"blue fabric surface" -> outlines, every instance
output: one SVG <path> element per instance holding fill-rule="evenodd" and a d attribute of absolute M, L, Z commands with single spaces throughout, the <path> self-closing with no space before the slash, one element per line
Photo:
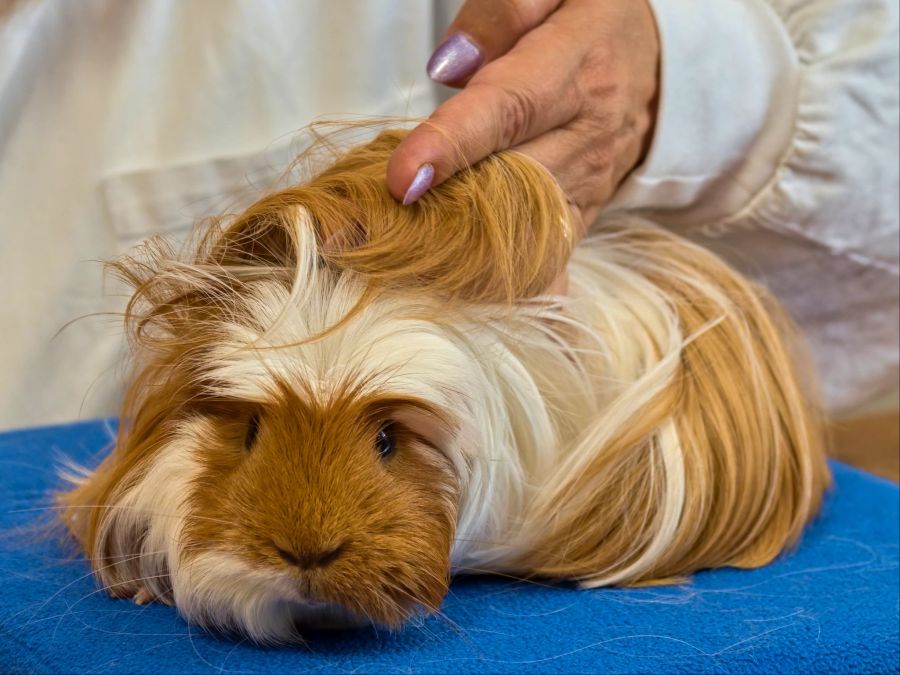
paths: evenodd
<path fill-rule="evenodd" d="M 895 485 L 835 463 L 836 486 L 820 519 L 812 525 L 798 550 L 762 570 L 723 570 L 701 573 L 685 586 L 629 590 L 577 590 L 492 578 L 457 579 L 442 609 L 446 619 L 433 618 L 394 634 L 374 630 L 312 635 L 306 645 L 266 650 L 209 636 L 183 623 L 172 608 L 109 599 L 97 589 L 85 560 L 69 558 L 55 540 L 36 537 L 34 526 L 55 484 L 54 463 L 63 454 L 88 462 L 109 447 L 112 429 L 108 423 L 96 422 L 0 434 L 0 573 L 4 579 L 0 602 L 0 672 L 135 673 L 327 672 L 331 673 L 532 672 L 898 672 L 898 489 Z"/>

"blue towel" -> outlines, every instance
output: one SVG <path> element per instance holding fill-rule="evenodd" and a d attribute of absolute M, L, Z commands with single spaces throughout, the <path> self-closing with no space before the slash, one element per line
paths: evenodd
<path fill-rule="evenodd" d="M 0 434 L 0 672 L 79 673 L 258 673 L 269 672 L 354 673 L 575 673 L 898 672 L 898 489 L 893 484 L 835 463 L 836 485 L 820 518 L 810 527 L 799 549 L 764 569 L 745 571 L 726 569 L 700 573 L 687 585 L 660 588 L 581 590 L 492 578 L 458 578 L 443 606 L 444 618 L 433 617 L 398 632 L 367 630 L 310 635 L 306 645 L 266 649 L 213 637 L 185 624 L 172 608 L 110 599 L 98 590 L 84 559 L 67 557 L 57 542 L 36 540 L 28 530 L 55 484 L 54 461 L 62 453 L 88 463 L 110 445 L 112 424 L 100 421 Z"/>

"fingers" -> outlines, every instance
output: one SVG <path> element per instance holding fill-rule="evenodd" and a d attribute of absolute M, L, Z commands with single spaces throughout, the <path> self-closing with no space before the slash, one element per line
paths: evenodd
<path fill-rule="evenodd" d="M 452 86 L 462 86 L 482 66 L 496 59 L 509 51 L 521 37 L 542 23 L 560 4 L 562 0 L 467 0 L 446 32 L 446 37 L 433 54 L 427 65 L 427 73 L 431 79 Z"/>
<path fill-rule="evenodd" d="M 530 33 L 508 54 L 480 71 L 464 90 L 440 106 L 427 121 L 413 130 L 394 152 L 388 164 L 387 181 L 391 193 L 404 203 L 411 203 L 432 186 L 438 184 L 461 168 L 472 164 L 493 152 L 505 149 L 568 122 L 579 112 L 577 97 L 564 95 L 577 71 L 580 55 L 576 50 L 562 48 L 569 39 L 550 23 L 546 23 Z"/>

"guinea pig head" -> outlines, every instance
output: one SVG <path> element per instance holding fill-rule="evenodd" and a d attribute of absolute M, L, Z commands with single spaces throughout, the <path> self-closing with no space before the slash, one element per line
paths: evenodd
<path fill-rule="evenodd" d="M 418 610 L 437 611 L 447 589 L 458 494 L 454 467 L 441 451 L 443 429 L 440 418 L 429 405 L 417 399 L 344 391 L 323 399 L 298 395 L 290 385 L 281 383 L 269 401 L 252 405 L 225 406 L 204 416 L 197 451 L 199 468 L 194 479 L 183 534 L 179 566 L 185 597 L 179 608 L 202 624 L 227 626 L 237 618 L 238 628 L 245 629 L 267 612 L 276 621 L 320 626 L 336 621 L 370 621 L 396 628 Z"/>
<path fill-rule="evenodd" d="M 263 642 L 292 641 L 305 629 L 367 623 L 397 628 L 414 614 L 437 611 L 447 590 L 461 487 L 456 429 L 435 402 L 409 392 L 432 376 L 421 375 L 428 364 L 411 359 L 385 334 L 381 353 L 355 340 L 353 322 L 321 343 L 261 348 L 223 346 L 226 336 L 169 355 L 145 369 L 132 386 L 127 404 L 133 414 L 122 419 L 117 446 L 102 464 L 62 498 L 66 523 L 91 559 L 96 574 L 110 595 L 173 604 L 189 622 Z M 376 363 L 367 375 L 359 373 L 367 358 Z M 394 353 L 398 357 L 386 376 L 383 366 Z M 389 332 L 393 322 L 384 318 L 384 330 Z M 410 329 L 400 323 L 398 336 Z"/>

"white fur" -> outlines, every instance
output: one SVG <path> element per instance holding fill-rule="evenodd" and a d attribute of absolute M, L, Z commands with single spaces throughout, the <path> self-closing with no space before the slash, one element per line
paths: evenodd
<path fill-rule="evenodd" d="M 169 580 L 177 580 L 179 571 L 181 533 L 184 526 L 191 483 L 201 471 L 192 451 L 202 442 L 203 424 L 200 420 L 182 425 L 173 441 L 160 451 L 141 480 L 125 492 L 111 505 L 109 514 L 102 520 L 97 539 L 109 545 L 99 545 L 98 549 L 108 551 L 110 573 L 121 567 L 121 577 L 126 580 L 135 580 L 152 597 L 170 601 Z M 135 551 L 133 545 L 136 540 L 141 540 L 140 550 Z"/>

